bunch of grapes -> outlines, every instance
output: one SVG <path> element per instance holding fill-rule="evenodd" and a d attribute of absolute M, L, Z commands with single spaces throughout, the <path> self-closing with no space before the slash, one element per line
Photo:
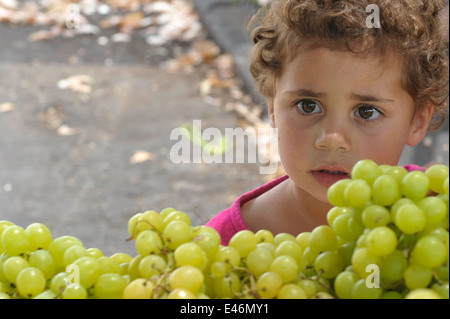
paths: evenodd
<path fill-rule="evenodd" d="M 37 222 L 24 229 L 7 221 L 0 221 L 0 298 L 37 298 L 192 299 L 196 298 L 277 299 L 319 299 L 330 298 L 353 299 L 406 298 L 449 298 L 449 212 L 449 170 L 447 166 L 435 164 L 424 171 L 408 172 L 404 167 L 379 165 L 369 160 L 363 160 L 354 165 L 350 178 L 339 181 L 328 189 L 328 198 L 333 207 L 327 214 L 328 224 L 294 236 L 287 233 L 273 234 L 267 230 L 251 231 L 247 230 L 236 233 L 227 246 L 221 245 L 221 239 L 217 231 L 204 225 L 193 226 L 188 213 L 172 208 L 166 208 L 159 212 L 152 210 L 136 214 L 128 220 L 128 231 L 138 253 L 134 256 L 119 252 L 107 257 L 97 248 L 86 249 L 80 240 L 72 236 L 53 238 L 49 228 Z"/>

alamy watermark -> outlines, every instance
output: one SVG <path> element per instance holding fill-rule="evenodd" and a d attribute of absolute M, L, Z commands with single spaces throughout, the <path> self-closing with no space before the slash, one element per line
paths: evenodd
<path fill-rule="evenodd" d="M 367 28 L 381 28 L 380 17 L 380 10 L 377 4 L 369 4 L 366 8 L 366 12 L 369 13 L 370 11 L 370 15 L 366 18 L 366 24 Z"/>
<path fill-rule="evenodd" d="M 274 128 L 256 128 L 250 127 L 245 129 L 241 128 L 225 128 L 224 132 L 217 128 L 209 127 L 203 130 L 201 120 L 193 120 L 193 125 L 174 128 L 170 134 L 170 140 L 177 141 L 171 148 L 170 153 L 170 158 L 173 163 L 177 164 L 184 163 L 204 163 L 208 164 L 217 163 L 257 163 L 261 164 L 259 171 L 262 174 L 272 174 L 277 171 L 279 162 L 273 155 L 278 147 L 278 131 Z"/>

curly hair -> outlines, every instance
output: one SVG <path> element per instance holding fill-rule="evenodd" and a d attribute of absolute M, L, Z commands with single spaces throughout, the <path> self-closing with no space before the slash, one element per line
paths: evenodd
<path fill-rule="evenodd" d="M 376 57 L 383 59 L 396 53 L 402 60 L 402 85 L 415 100 L 415 112 L 430 102 L 434 105 L 433 120 L 429 127 L 429 131 L 437 129 L 445 122 L 448 105 L 448 33 L 439 16 L 445 6 L 445 1 L 434 0 L 275 0 L 267 6 L 262 8 L 254 15 L 249 24 L 250 28 L 254 27 L 252 31 L 252 38 L 254 45 L 250 53 L 250 70 L 259 91 L 268 98 L 274 98 L 276 91 L 276 80 L 281 76 L 284 64 L 294 58 L 300 47 L 314 48 L 323 47 L 334 50 L 345 50 L 355 53 Z M 366 25 L 369 14 L 366 10 L 369 5 L 377 5 L 380 13 L 380 25 L 370 28 Z"/>

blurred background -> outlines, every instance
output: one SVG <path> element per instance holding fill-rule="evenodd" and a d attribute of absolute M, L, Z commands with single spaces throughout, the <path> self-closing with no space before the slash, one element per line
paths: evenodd
<path fill-rule="evenodd" d="M 202 128 L 214 127 L 223 132 L 225 128 L 267 128 L 264 102 L 254 88 L 248 70 L 248 51 L 252 44 L 245 24 L 263 2 L 254 0 L 146 0 L 0 0 L 0 220 L 9 220 L 25 227 L 34 222 L 41 222 L 49 227 L 54 236 L 71 235 L 80 238 L 86 246 L 100 248 L 107 256 L 116 252 L 135 254 L 134 244 L 128 241 L 127 222 L 136 213 L 173 207 L 188 213 L 195 225 L 203 224 L 222 210 L 230 206 L 237 197 L 283 173 L 282 168 L 270 175 L 259 174 L 261 163 L 209 164 L 174 164 L 170 158 L 170 149 L 177 142 L 169 138 L 175 128 L 192 125 L 194 120 L 201 120 Z M 430 133 L 418 148 L 405 150 L 400 164 L 413 163 L 424 165 L 432 162 L 449 163 L 448 122 L 439 132 Z"/>

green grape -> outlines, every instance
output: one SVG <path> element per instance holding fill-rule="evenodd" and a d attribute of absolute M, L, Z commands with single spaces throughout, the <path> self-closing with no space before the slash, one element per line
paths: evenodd
<path fill-rule="evenodd" d="M 29 268 L 22 269 L 18 275 L 16 281 L 17 288 L 20 294 L 24 297 L 28 298 L 32 298 L 43 292 L 45 289 L 46 284 L 46 280 L 44 276 L 41 271 L 37 268 L 33 267 L 27 267 Z"/>
<path fill-rule="evenodd" d="M 356 242 L 354 241 L 352 242 L 346 243 L 342 245 L 340 245 L 337 252 L 338 252 L 342 259 L 344 263 L 344 267 L 351 265 L 351 259 L 354 251 L 356 247 Z"/>
<path fill-rule="evenodd" d="M 299 279 L 296 283 L 302 288 L 305 293 L 307 298 L 309 298 L 315 294 L 316 292 L 316 286 L 314 282 L 312 280 L 308 279 Z"/>
<path fill-rule="evenodd" d="M 307 248 L 309 240 L 309 239 L 311 232 L 305 232 L 298 234 L 296 237 L 296 241 L 299 243 L 300 247 L 302 250 L 303 251 Z"/>
<path fill-rule="evenodd" d="M 414 234 L 419 232 L 425 229 L 426 223 L 426 217 L 424 212 L 417 206 L 413 204 L 405 204 L 399 207 L 395 215 L 394 223 L 403 233 L 408 234 Z"/>
<path fill-rule="evenodd" d="M 253 250 L 255 249 L 257 244 L 257 240 L 254 233 L 252 231 L 248 230 L 242 230 L 232 236 L 230 240 L 228 245 L 237 249 L 241 257 L 244 258 Z"/>
<path fill-rule="evenodd" d="M 103 252 L 100 249 L 96 248 L 89 248 L 86 250 L 87 256 L 88 256 L 96 258 L 100 258 L 104 256 Z"/>
<path fill-rule="evenodd" d="M 210 271 L 213 276 L 218 277 L 224 277 L 227 272 L 227 265 L 223 262 L 214 262 L 210 267 Z M 249 270 L 252 271 L 250 268 L 249 266 Z"/>
<path fill-rule="evenodd" d="M 449 282 L 447 281 L 445 282 L 438 282 L 432 285 L 431 289 L 438 293 L 443 299 L 449 299 Z"/>
<path fill-rule="evenodd" d="M 186 265 L 175 269 L 169 276 L 169 283 L 172 290 L 177 288 L 181 288 L 186 289 L 193 293 L 198 292 L 202 286 L 204 282 L 204 276 L 201 270 L 197 268 L 192 266 Z"/>
<path fill-rule="evenodd" d="M 50 287 L 51 291 L 57 295 L 61 294 L 67 286 L 69 273 L 65 272 L 60 272 L 55 275 L 54 275 L 50 281 Z"/>
<path fill-rule="evenodd" d="M 271 271 L 268 271 L 261 275 L 257 280 L 256 285 L 258 294 L 264 299 L 271 299 L 276 297 L 279 291 L 283 284 L 283 280 L 279 273 Z"/>
<path fill-rule="evenodd" d="M 213 258 L 217 252 L 220 246 L 221 240 L 220 236 L 217 231 L 214 230 L 214 232 L 210 231 L 204 231 L 199 233 L 194 236 L 193 242 L 201 248 L 206 254 L 209 259 Z"/>
<path fill-rule="evenodd" d="M 400 187 L 402 179 L 408 174 L 408 170 L 405 168 L 401 166 L 391 166 L 383 173 L 390 176 L 392 176 L 395 180 Z"/>
<path fill-rule="evenodd" d="M 185 222 L 180 220 L 174 220 L 169 223 L 164 229 L 163 234 L 163 239 L 169 249 L 175 250 L 178 246 L 193 239 L 193 232 L 191 226 Z"/>
<path fill-rule="evenodd" d="M 127 229 L 129 234 L 131 238 L 136 239 L 137 235 L 139 234 L 137 226 L 137 222 L 142 213 L 138 213 L 134 215 L 128 220 Z"/>
<path fill-rule="evenodd" d="M 447 216 L 448 209 L 446 205 L 443 200 L 437 197 L 430 196 L 423 199 L 418 202 L 417 206 L 425 213 L 427 225 L 433 225 L 437 224 L 443 220 Z"/>
<path fill-rule="evenodd" d="M 449 177 L 447 177 L 444 182 L 443 187 L 444 194 L 447 195 L 448 198 L 449 194 Z"/>
<path fill-rule="evenodd" d="M 268 250 L 273 255 L 275 251 L 276 247 L 273 243 L 259 243 L 258 245 L 257 243 L 257 248 L 262 248 Z"/>
<path fill-rule="evenodd" d="M 10 282 L 14 284 L 16 284 L 16 280 L 18 275 L 22 270 L 30 267 L 30 266 L 27 260 L 20 256 L 13 256 L 6 259 L 3 263 L 3 274 L 6 279 Z"/>
<path fill-rule="evenodd" d="M 221 246 L 217 252 L 214 261 L 219 261 L 224 262 L 229 265 L 232 266 L 239 266 L 239 265 L 241 258 L 237 249 L 233 247 L 229 246 Z"/>
<path fill-rule="evenodd" d="M 352 297 L 352 292 L 353 288 L 356 283 L 360 278 L 357 274 L 351 271 L 341 271 L 336 277 L 334 281 L 334 290 L 337 296 L 341 299 L 351 299 Z"/>
<path fill-rule="evenodd" d="M 355 180 L 356 179 L 360 179 L 364 180 L 370 185 L 372 185 L 376 178 L 382 174 L 382 171 L 379 167 L 373 160 L 368 159 L 364 159 L 359 161 L 353 166 L 351 173 L 351 178 Z"/>
<path fill-rule="evenodd" d="M 443 164 L 435 164 L 429 167 L 426 169 L 425 174 L 429 179 L 429 186 L 430 190 L 434 192 L 439 194 L 444 193 L 444 184 L 445 180 L 449 177 L 449 167 Z"/>
<path fill-rule="evenodd" d="M 13 225 L 8 227 L 3 231 L 1 239 L 2 245 L 2 249 L 3 247 L 5 253 L 10 256 L 18 256 L 25 253 L 29 250 L 30 245 L 29 240 L 24 229 L 17 225 Z"/>
<path fill-rule="evenodd" d="M 33 252 L 29 255 L 28 261 L 30 266 L 33 267 L 40 269 L 44 276 L 46 280 L 48 280 L 52 278 L 56 272 L 56 267 L 53 258 L 50 253 L 46 250 L 37 250 Z"/>
<path fill-rule="evenodd" d="M 120 253 L 115 253 L 110 256 L 110 258 L 116 261 L 120 264 L 128 262 L 132 262 L 130 261 L 134 258 L 132 256 L 126 253 L 124 253 L 118 252 Z"/>
<path fill-rule="evenodd" d="M 395 291 L 386 291 L 381 295 L 380 299 L 403 299 L 403 297 L 399 292 Z"/>
<path fill-rule="evenodd" d="M 4 220 L 0 220 L 0 248 L 2 247 L 1 240 L 2 234 L 4 230 L 10 226 L 16 225 L 15 224 L 9 221 Z"/>
<path fill-rule="evenodd" d="M 212 282 L 212 287 L 213 291 L 217 298 L 233 298 L 239 292 L 241 287 L 241 283 L 238 276 L 233 272 L 223 277 L 214 278 Z"/>
<path fill-rule="evenodd" d="M 351 237 L 358 237 L 364 233 L 365 227 L 361 224 L 357 222 L 356 218 L 352 215 L 348 220 L 348 227 L 349 231 L 354 235 Z M 354 240 L 352 239 L 346 239 L 349 240 Z"/>
<path fill-rule="evenodd" d="M 431 289 L 427 288 L 420 288 L 410 291 L 405 297 L 405 299 L 442 299 L 440 295 L 435 291 Z"/>
<path fill-rule="evenodd" d="M 305 292 L 299 285 L 291 283 L 287 283 L 289 284 L 284 284 L 278 291 L 276 298 L 279 299 L 307 299 L 307 297 Z"/>
<path fill-rule="evenodd" d="M 64 266 L 63 258 L 64 256 L 65 251 L 70 247 L 75 245 L 80 246 L 84 246 L 82 242 L 77 238 L 72 236 L 66 236 L 68 235 L 64 236 L 61 236 L 54 239 L 50 244 L 48 249 L 54 260 L 57 269 Z"/>
<path fill-rule="evenodd" d="M 439 266 L 434 269 L 435 274 L 438 280 L 443 281 L 448 281 L 449 279 L 449 271 L 448 256 L 447 259 L 446 263 L 443 264 Z"/>
<path fill-rule="evenodd" d="M 287 240 L 294 241 L 296 241 L 296 237 L 291 234 L 287 233 L 279 233 L 275 235 L 273 242 L 274 245 L 277 246 L 281 243 Z"/>
<path fill-rule="evenodd" d="M 100 267 L 97 259 L 90 257 L 86 256 L 78 259 L 72 264 L 78 268 L 76 268 L 79 272 L 79 276 L 80 284 L 82 285 L 87 289 L 94 285 L 100 275 Z"/>
<path fill-rule="evenodd" d="M 390 208 L 391 219 L 395 224 L 396 222 L 396 216 L 399 209 L 400 208 L 404 205 L 407 204 L 415 205 L 415 202 L 410 199 L 406 198 L 401 198 L 393 204 Z"/>
<path fill-rule="evenodd" d="M 269 243 L 273 243 L 274 239 L 274 235 L 270 231 L 262 229 L 260 230 L 258 230 L 255 234 L 256 240 L 257 238 L 257 243 L 264 243 L 262 242 Z"/>
<path fill-rule="evenodd" d="M 206 254 L 201 247 L 192 242 L 184 243 L 177 247 L 174 253 L 175 261 L 177 266 L 191 265 L 203 271 L 206 267 L 208 262 L 208 258 Z"/>
<path fill-rule="evenodd" d="M 344 262 L 341 256 L 336 252 L 329 251 L 320 253 L 315 261 L 315 267 L 316 271 L 321 277 L 329 279 L 334 278 L 343 270 L 344 266 Z"/>
<path fill-rule="evenodd" d="M 382 206 L 389 206 L 398 200 L 401 196 L 399 186 L 395 178 L 389 175 L 382 175 L 377 177 L 372 186 L 373 203 Z"/>
<path fill-rule="evenodd" d="M 288 240 L 290 241 L 285 241 L 279 244 L 276 248 L 274 252 L 274 257 L 276 257 L 284 255 L 289 255 L 293 257 L 296 261 L 298 263 L 299 263 L 302 257 L 303 253 L 303 251 L 297 241 L 292 241 Z"/>
<path fill-rule="evenodd" d="M 347 185 L 352 181 L 349 179 L 343 179 L 336 182 L 329 187 L 327 191 L 327 196 L 329 203 L 335 207 L 343 207 L 348 206 L 348 202 L 346 201 L 345 196 L 344 194 L 347 187 Z"/>
<path fill-rule="evenodd" d="M 359 236 L 353 232 L 350 228 L 350 224 L 351 214 L 342 214 L 344 215 L 337 216 L 334 220 L 332 225 L 333 231 L 334 229 L 335 234 L 341 238 L 348 240 L 356 240 Z"/>
<path fill-rule="evenodd" d="M 334 207 L 330 209 L 327 214 L 327 221 L 328 225 L 333 225 L 334 220 L 339 216 L 344 215 L 348 215 L 351 213 L 351 209 L 347 207 Z"/>
<path fill-rule="evenodd" d="M 182 288 L 177 288 L 172 291 L 171 291 L 167 297 L 167 299 L 196 299 L 196 295 L 190 291 L 186 289 Z"/>
<path fill-rule="evenodd" d="M 310 234 L 308 244 L 311 250 L 318 252 L 327 251 L 333 251 L 337 249 L 337 237 L 335 232 L 331 226 L 327 225 L 322 225 L 315 228 Z"/>
<path fill-rule="evenodd" d="M 132 281 L 138 278 L 140 278 L 141 274 L 140 275 L 139 267 L 140 263 L 143 258 L 144 257 L 139 254 L 133 258 L 131 262 L 129 262 L 128 267 L 128 273 L 130 277 L 131 282 Z"/>
<path fill-rule="evenodd" d="M 125 288 L 123 294 L 123 299 L 151 299 L 153 295 L 154 288 L 154 284 L 150 281 L 142 278 L 138 278 L 129 283 Z"/>
<path fill-rule="evenodd" d="M 24 230 L 29 240 L 29 250 L 34 251 L 38 249 L 48 250 L 48 248 L 53 239 L 52 234 L 48 227 L 41 223 L 32 223 Z"/>
<path fill-rule="evenodd" d="M 360 248 L 356 248 L 353 254 L 352 259 L 352 265 L 354 270 L 361 278 L 365 279 L 369 274 L 367 271 L 367 267 L 370 265 L 380 265 L 381 263 L 380 257 L 375 255 L 371 253 L 369 249 L 365 247 Z"/>
<path fill-rule="evenodd" d="M 398 241 L 397 242 L 397 237 L 395 233 L 391 228 L 385 226 L 381 226 L 373 229 L 367 234 L 367 247 L 371 253 L 377 256 L 385 256 L 390 254 L 396 249 Z"/>
<path fill-rule="evenodd" d="M 407 174 L 402 180 L 402 184 L 401 189 L 403 195 L 408 198 L 414 201 L 418 201 L 422 199 L 427 195 L 429 188 L 430 182 L 428 176 L 424 172 L 420 171 L 412 171 Z"/>
<path fill-rule="evenodd" d="M 432 269 L 416 264 L 414 264 L 407 267 L 403 275 L 404 277 L 405 286 L 411 290 L 421 288 L 426 288 L 430 283 L 432 279 Z"/>
<path fill-rule="evenodd" d="M 182 221 L 191 226 L 191 222 L 190 218 L 188 214 L 182 211 L 177 210 L 170 213 L 163 219 L 163 228 L 164 228 L 171 222 L 176 220 L 178 221 Z"/>
<path fill-rule="evenodd" d="M 376 227 L 383 226 L 387 226 L 391 221 L 391 216 L 390 212 L 386 207 L 378 205 L 370 205 L 365 207 L 362 214 L 362 219 L 363 225 L 367 228 L 372 229 Z"/>
<path fill-rule="evenodd" d="M 362 207 L 366 205 L 370 200 L 372 196 L 372 189 L 370 185 L 366 180 L 360 179 L 353 179 L 347 186 L 344 193 L 345 198 L 349 206 L 354 207 Z"/>
<path fill-rule="evenodd" d="M 73 285 L 66 287 L 62 293 L 61 294 L 62 299 L 87 299 L 88 295 L 88 293 L 86 289 L 81 285 Z"/>
<path fill-rule="evenodd" d="M 161 238 L 159 234 L 154 231 L 150 230 L 144 230 L 140 232 L 136 239 L 135 246 L 138 254 L 142 256 L 146 256 L 152 254 L 160 254 L 162 249 L 164 245 Z"/>
<path fill-rule="evenodd" d="M 163 209 L 159 212 L 160 216 L 164 219 L 163 220 L 171 213 L 175 211 L 176 211 L 178 210 L 172 207 L 167 207 Z"/>
<path fill-rule="evenodd" d="M 115 273 L 120 274 L 120 264 L 115 260 L 109 257 L 103 256 L 101 256 L 103 257 L 95 258 L 98 262 L 101 274 L 110 273 Z"/>
<path fill-rule="evenodd" d="M 351 296 L 352 299 L 380 299 L 381 296 L 383 292 L 383 289 L 374 287 L 373 288 L 369 288 L 366 283 L 366 279 L 359 279 L 354 285 L 352 289 Z"/>
<path fill-rule="evenodd" d="M 85 248 L 82 246 L 75 245 L 70 247 L 64 252 L 63 257 L 63 265 L 66 267 L 74 262 L 79 258 L 87 256 L 87 252 Z"/>
<path fill-rule="evenodd" d="M 308 263 L 306 264 L 312 265 L 314 264 L 316 259 L 320 253 L 319 251 L 313 250 L 312 251 L 311 247 L 307 247 L 303 252 L 302 260 L 301 261 L 305 260 Z"/>
<path fill-rule="evenodd" d="M 41 293 L 34 297 L 33 299 L 57 299 L 58 295 L 54 293 L 51 289 L 46 289 Z"/>
<path fill-rule="evenodd" d="M 390 254 L 381 258 L 380 274 L 381 280 L 387 283 L 392 283 L 402 280 L 404 272 L 408 266 L 408 261 L 404 253 L 399 250 L 395 250 Z"/>
<path fill-rule="evenodd" d="M 275 272 L 279 274 L 283 281 L 283 283 L 287 283 L 293 281 L 295 278 L 297 274 L 299 269 L 298 265 L 296 261 L 292 256 L 285 255 L 283 256 L 279 256 L 275 258 L 270 266 L 270 271 Z"/>
<path fill-rule="evenodd" d="M 248 269 L 255 277 L 259 277 L 265 272 L 269 270 L 274 258 L 272 254 L 269 250 L 259 247 L 257 247 L 247 255 L 246 264 Z"/>
<path fill-rule="evenodd" d="M 140 214 L 137 219 L 136 224 L 136 228 L 138 233 L 140 233 L 145 230 L 149 230 L 162 232 L 164 227 L 164 223 L 162 218 L 159 213 L 153 210 L 149 210 L 145 212 Z"/>
<path fill-rule="evenodd" d="M 99 276 L 95 284 L 94 289 L 94 294 L 97 298 L 102 299 L 121 299 L 123 295 L 123 292 L 127 284 L 126 280 L 120 275 L 115 273 L 107 273 Z"/>
<path fill-rule="evenodd" d="M 430 268 L 434 268 L 439 266 L 444 263 L 447 255 L 445 244 L 435 236 L 424 236 L 419 239 L 413 249 L 411 253 L 411 257 L 420 264 L 426 267 Z"/>
<path fill-rule="evenodd" d="M 162 274 L 167 267 L 167 263 L 165 259 L 162 257 L 158 255 L 149 255 L 144 257 L 140 260 L 140 261 L 138 269 L 141 276 L 146 279 L 150 278 L 154 276 L 158 276 Z"/>

